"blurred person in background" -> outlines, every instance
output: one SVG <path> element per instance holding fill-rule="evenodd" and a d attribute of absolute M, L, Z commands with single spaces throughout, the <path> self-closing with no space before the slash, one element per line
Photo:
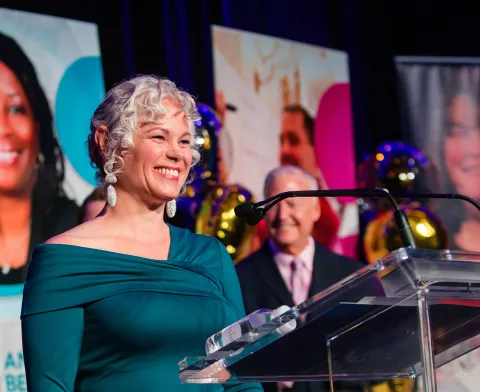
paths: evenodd
<path fill-rule="evenodd" d="M 306 109 L 299 105 L 291 105 L 284 108 L 282 116 L 282 127 L 280 137 L 280 161 L 281 165 L 294 165 L 304 170 L 315 178 L 319 189 L 328 189 L 326 182 L 323 178 L 321 170 L 318 166 L 316 160 L 314 144 L 314 120 L 307 111 Z M 318 200 L 322 213 L 320 219 L 315 223 L 312 235 L 317 242 L 329 248 L 333 248 L 338 230 L 340 225 L 340 220 L 333 207 L 334 203 L 334 198 L 319 198 Z"/>
<path fill-rule="evenodd" d="M 313 139 L 314 129 L 314 120 L 304 108 L 299 105 L 291 105 L 285 107 L 282 114 L 282 127 L 280 137 L 280 154 L 279 158 L 281 165 L 293 165 L 301 168 L 313 176 L 316 180 L 318 189 L 328 189 L 316 162 Z M 319 207 L 322 212 L 320 219 L 315 222 L 312 235 L 317 242 L 328 248 L 334 248 L 337 232 L 340 226 L 340 221 L 333 207 L 334 203 L 334 199 L 318 198 Z M 257 226 L 256 234 L 252 240 L 252 251 L 258 250 L 263 245 L 269 236 L 265 226 L 265 222 L 261 221 Z M 224 95 L 221 91 L 217 91 L 215 98 L 216 110 L 223 124 L 227 121 L 227 106 Z"/>
<path fill-rule="evenodd" d="M 261 249 L 239 262 L 236 267 L 247 315 L 261 308 L 276 309 L 283 305 L 292 307 L 303 302 L 313 295 L 326 289 L 363 267 L 362 263 L 350 258 L 336 254 L 315 240 L 312 235 L 315 224 L 321 216 L 322 212 L 317 198 L 290 198 L 282 201 L 270 209 L 266 214 L 265 220 L 269 238 Z M 318 190 L 317 179 L 299 167 L 287 165 L 273 170 L 268 175 L 264 184 L 264 197 L 268 198 L 282 192 L 312 190 Z M 282 390 L 296 392 L 325 392 L 329 390 L 328 385 L 321 382 L 296 382 L 277 385 L 274 383 L 264 384 L 264 390 L 275 392 Z M 361 296 L 381 294 L 381 288 L 368 284 L 365 288 L 362 284 L 359 289 Z M 363 385 L 340 389 L 338 391 L 348 391 L 363 392 Z M 302 325 L 305 320 L 297 320 L 297 325 Z"/>

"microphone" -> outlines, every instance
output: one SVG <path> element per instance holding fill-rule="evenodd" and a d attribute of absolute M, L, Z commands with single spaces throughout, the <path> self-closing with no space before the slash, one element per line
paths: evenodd
<path fill-rule="evenodd" d="M 395 198 L 419 198 L 428 199 L 432 198 L 445 199 L 457 199 L 466 201 L 472 204 L 480 211 L 480 204 L 470 197 L 460 194 L 454 193 L 450 194 L 431 193 L 390 194 L 387 189 L 381 188 L 367 189 L 315 190 L 317 191 L 293 191 L 281 193 L 259 202 L 255 203 L 248 202 L 238 205 L 234 210 L 237 217 L 246 219 L 247 223 L 251 226 L 258 224 L 265 216 L 266 212 L 275 205 L 286 198 L 297 197 L 340 197 L 344 196 L 357 197 L 379 197 L 388 198 L 394 209 L 394 218 L 403 243 L 407 247 L 416 248 L 414 237 L 406 215 L 399 207 Z"/>
<path fill-rule="evenodd" d="M 253 203 L 249 202 L 244 203 L 240 204 L 234 208 L 235 215 L 240 218 L 245 218 L 247 222 L 250 226 L 254 226 L 262 220 L 264 216 L 263 210 L 256 208 Z"/>
<path fill-rule="evenodd" d="M 294 191 L 284 192 L 257 203 L 246 202 L 235 207 L 234 211 L 237 217 L 246 219 L 247 223 L 251 226 L 258 224 L 265 216 L 267 211 L 282 200 L 293 197 L 339 197 L 343 196 L 364 197 L 381 197 L 388 198 L 394 209 L 394 218 L 403 243 L 407 247 L 416 248 L 414 237 L 406 215 L 399 207 L 396 201 L 387 189 L 381 188 L 375 188 L 373 189 L 352 189 L 330 190 L 298 191 Z"/>
<path fill-rule="evenodd" d="M 389 199 L 394 209 L 394 218 L 403 243 L 407 247 L 416 248 L 415 239 L 406 215 L 399 207 L 395 198 L 402 198 L 406 199 L 410 198 L 425 199 L 455 199 L 465 201 L 473 205 L 480 211 L 480 204 L 470 197 L 457 193 L 419 193 L 397 194 L 392 195 L 387 189 L 381 188 L 368 189 L 368 188 L 358 189 L 340 189 L 336 190 L 332 189 L 313 191 L 298 191 L 284 192 L 254 204 L 250 202 L 239 204 L 234 210 L 236 215 L 240 218 L 245 218 L 247 222 L 250 226 L 254 226 L 264 218 L 267 211 L 282 200 L 292 197 L 339 197 L 343 196 L 364 197 L 383 197 Z"/>

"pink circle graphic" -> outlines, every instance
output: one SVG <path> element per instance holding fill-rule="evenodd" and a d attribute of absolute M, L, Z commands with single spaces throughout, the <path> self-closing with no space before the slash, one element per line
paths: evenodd
<path fill-rule="evenodd" d="M 320 100 L 314 127 L 314 144 L 317 162 L 318 166 L 322 172 L 329 189 L 356 188 L 356 176 L 355 157 L 351 103 L 350 85 L 347 83 L 338 83 L 331 86 L 323 95 Z M 349 197 L 342 197 L 337 199 L 342 203 L 350 203 L 356 199 Z"/>

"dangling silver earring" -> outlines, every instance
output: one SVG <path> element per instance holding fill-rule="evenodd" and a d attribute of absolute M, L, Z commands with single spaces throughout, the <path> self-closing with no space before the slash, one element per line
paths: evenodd
<path fill-rule="evenodd" d="M 35 169 L 39 169 L 43 167 L 45 162 L 45 159 L 43 154 L 40 150 L 37 155 L 37 159 L 35 167 Z"/>
<path fill-rule="evenodd" d="M 169 218 L 173 218 L 175 216 L 176 210 L 176 200 L 174 199 L 168 202 L 167 201 L 166 208 L 167 215 Z"/>
<path fill-rule="evenodd" d="M 107 187 L 106 192 L 106 199 L 109 206 L 114 207 L 116 203 L 116 199 L 117 197 L 116 192 L 114 188 L 110 183 Z"/>
<path fill-rule="evenodd" d="M 109 185 L 107 186 L 106 191 L 106 200 L 109 206 L 113 207 L 116 205 L 117 195 L 115 189 L 112 184 L 116 183 L 117 181 L 116 175 L 112 173 L 108 173 L 105 178 L 105 183 Z"/>
<path fill-rule="evenodd" d="M 37 155 L 37 162 L 41 165 L 43 165 L 45 161 L 45 159 L 43 153 L 40 151 Z"/>

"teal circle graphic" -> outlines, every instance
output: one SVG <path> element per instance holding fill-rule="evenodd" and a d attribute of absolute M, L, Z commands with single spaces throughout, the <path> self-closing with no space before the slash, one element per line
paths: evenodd
<path fill-rule="evenodd" d="M 23 282 L 18 284 L 4 285 L 0 285 L 0 297 L 12 296 L 16 296 L 24 294 L 23 293 L 24 286 Z"/>
<path fill-rule="evenodd" d="M 55 106 L 55 122 L 59 142 L 65 156 L 78 174 L 88 183 L 95 186 L 95 171 L 91 166 L 86 142 L 89 133 L 90 121 L 93 113 L 103 98 L 105 91 L 101 60 L 99 56 L 86 56 L 75 61 L 67 68 L 62 77 L 57 92 Z"/>

